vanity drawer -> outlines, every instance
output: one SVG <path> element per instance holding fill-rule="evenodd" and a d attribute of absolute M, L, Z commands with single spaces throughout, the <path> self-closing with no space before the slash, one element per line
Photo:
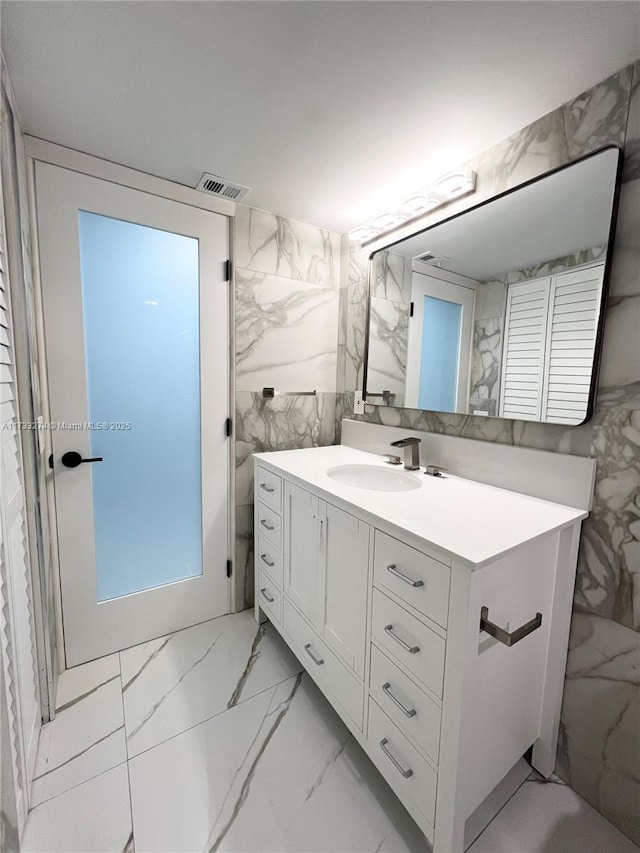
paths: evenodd
<path fill-rule="evenodd" d="M 266 504 L 272 509 L 279 513 L 282 513 L 282 481 L 280 477 L 272 473 L 268 469 L 258 466 L 256 473 L 256 488 L 258 499 Z"/>
<path fill-rule="evenodd" d="M 374 700 L 369 699 L 368 736 L 367 740 L 369 755 L 391 787 L 402 800 L 411 800 L 431 825 L 434 823 L 437 780 L 437 772 L 422 756 L 378 706 Z"/>
<path fill-rule="evenodd" d="M 438 763 L 440 734 L 441 708 L 431 699 L 393 662 L 376 647 L 372 645 L 369 694 L 399 728 L 421 748 L 434 762 Z"/>
<path fill-rule="evenodd" d="M 265 538 L 271 545 L 282 551 L 282 521 L 281 516 L 276 513 L 269 507 L 261 502 L 259 502 L 257 508 L 256 527 L 259 535 Z"/>
<path fill-rule="evenodd" d="M 282 622 L 282 595 L 276 586 L 272 581 L 263 571 L 258 572 L 258 588 L 256 591 L 256 599 L 259 604 L 260 608 L 264 610 L 267 615 L 280 625 Z"/>
<path fill-rule="evenodd" d="M 257 538 L 257 546 L 255 552 L 255 560 L 260 571 L 264 571 L 281 589 L 283 582 L 283 563 L 281 551 L 273 546 L 265 536 L 259 534 Z"/>
<path fill-rule="evenodd" d="M 377 589 L 374 589 L 373 602 L 372 637 L 376 644 L 392 657 L 403 665 L 422 683 L 430 689 L 438 696 L 442 697 L 445 648 L 445 640 Z"/>
<path fill-rule="evenodd" d="M 449 599 L 450 569 L 443 564 L 383 532 L 376 530 L 374 552 L 374 583 L 392 592 L 408 604 L 446 629 Z"/>
<path fill-rule="evenodd" d="M 284 603 L 284 627 L 296 646 L 299 657 L 306 669 L 321 688 L 332 694 L 349 715 L 360 730 L 362 730 L 363 720 L 364 686 L 345 667 L 328 647 L 306 623 L 285 598 Z"/>

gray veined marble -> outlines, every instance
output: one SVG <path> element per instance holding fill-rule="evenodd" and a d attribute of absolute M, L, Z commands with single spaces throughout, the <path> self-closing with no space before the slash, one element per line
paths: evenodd
<path fill-rule="evenodd" d="M 292 683 L 288 682 L 289 692 L 283 696 L 273 695 L 264 715 L 257 733 L 232 779 L 231 784 L 204 846 L 204 851 L 215 853 L 219 850 L 224 839 L 238 816 L 248 797 L 258 763 L 286 715 L 302 680 L 302 674 L 299 674 Z"/>
<path fill-rule="evenodd" d="M 389 301 L 382 298 L 372 297 L 370 301 L 370 338 L 368 358 L 367 392 L 380 392 L 388 390 L 395 394 L 394 405 L 402 405 L 404 399 L 409 329 L 409 305 Z"/>
<path fill-rule="evenodd" d="M 612 262 L 609 294 L 610 298 L 640 295 L 640 174 L 638 179 L 622 184 L 620 193 L 618 215 Z"/>
<path fill-rule="evenodd" d="M 323 229 L 239 204 L 235 219 L 235 254 L 237 267 L 267 274 L 280 276 L 329 287 L 339 287 L 339 257 L 340 239 L 338 235 Z"/>
<path fill-rule="evenodd" d="M 502 317 L 495 317 L 475 321 L 474 326 L 469 399 L 469 408 L 470 412 L 479 411 L 485 411 L 492 417 L 497 415 L 499 410 L 500 382 L 502 351 Z"/>
<path fill-rule="evenodd" d="M 387 300 L 392 302 L 409 304 L 411 300 L 411 260 L 390 251 L 381 251 L 376 253 L 372 261 L 371 278 L 371 296 Z"/>
<path fill-rule="evenodd" d="M 594 427 L 593 450 L 598 462 L 593 508 L 583 527 L 575 595 L 576 605 L 640 631 L 640 381 L 619 388 L 603 390 L 599 394 Z"/>
<path fill-rule="evenodd" d="M 122 652 L 124 717 L 129 757 L 139 754 L 283 681 L 300 670 L 300 665 L 271 626 L 257 626 L 250 610 L 230 616 L 224 616 Z"/>
<path fill-rule="evenodd" d="M 347 283 L 363 282 L 367 282 L 369 277 L 369 257 L 371 253 L 371 249 L 366 247 L 361 247 L 354 243 L 349 242 L 347 254 L 348 261 L 347 268 L 347 282 L 342 282 L 342 286 L 346 286 Z"/>
<path fill-rule="evenodd" d="M 299 853 L 409 853 L 424 850 L 425 840 L 366 756 L 307 675 L 294 676 L 130 761 L 133 810 L 135 816 L 137 853 L 155 853 L 159 850 L 218 851 L 265 851 Z"/>
<path fill-rule="evenodd" d="M 559 772 L 573 788 L 632 839 L 640 844 L 640 777 L 638 773 L 638 758 L 640 750 L 640 637 L 637 632 L 596 615 L 576 611 L 573 617 L 562 714 L 559 755 Z"/>
<path fill-rule="evenodd" d="M 625 68 L 510 137 L 500 144 L 474 158 L 468 165 L 478 173 L 480 195 L 476 192 L 472 204 L 567 163 L 609 144 L 624 145 L 631 80 L 631 68 Z"/>
<path fill-rule="evenodd" d="M 55 719 L 43 726 L 40 737 L 31 794 L 31 804 L 37 805 L 58 796 L 62 793 L 126 761 L 127 755 L 121 697 L 121 679 L 119 658 L 117 654 L 65 671 L 59 678 Z"/>
<path fill-rule="evenodd" d="M 260 393 L 241 392 L 236 395 L 236 505 L 253 503 L 253 453 L 333 444 L 335 439 L 335 393 L 325 393 L 310 397 L 277 397 L 265 400 Z"/>
<path fill-rule="evenodd" d="M 348 285 L 348 324 L 346 340 L 345 379 L 345 390 L 355 390 L 362 389 L 364 357 L 366 342 L 366 319 L 368 288 L 366 281 L 358 281 Z"/>
<path fill-rule="evenodd" d="M 592 429 L 591 423 L 576 427 L 567 427 L 560 425 L 508 420 L 487 417 L 434 412 L 384 406 L 368 407 L 365 416 L 353 414 L 353 391 L 338 396 L 337 406 L 344 417 L 392 426 L 457 436 L 558 452 L 572 453 L 576 455 L 588 456 L 591 445 Z"/>
<path fill-rule="evenodd" d="M 284 391 L 304 390 L 335 391 L 336 377 L 337 319 L 339 291 L 332 287 L 322 287 L 278 276 L 237 269 L 236 274 L 236 387 L 238 391 L 253 391 L 269 385 Z"/>
<path fill-rule="evenodd" d="M 629 106 L 629 113 L 625 145 L 625 158 L 623 174 L 623 181 L 634 181 L 640 178 L 640 60 L 633 67 L 633 75 Z"/>
<path fill-rule="evenodd" d="M 336 391 L 341 392 L 345 390 L 346 374 L 346 362 L 347 354 L 346 350 L 347 340 L 347 332 L 349 324 L 349 287 L 340 287 L 339 293 L 337 343 L 336 384 Z"/>

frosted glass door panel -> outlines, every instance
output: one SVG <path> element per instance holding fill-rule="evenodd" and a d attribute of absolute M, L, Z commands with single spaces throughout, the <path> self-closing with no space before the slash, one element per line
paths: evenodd
<path fill-rule="evenodd" d="M 462 305 L 425 295 L 424 300 L 423 328 L 420 379 L 419 408 L 437 411 L 456 411 L 462 313 Z"/>
<path fill-rule="evenodd" d="M 202 574 L 199 291 L 199 248 L 197 239 L 92 213 L 80 211 L 79 226 L 87 384 L 91 455 L 104 457 L 102 462 L 91 464 L 98 601 L 104 601 Z"/>

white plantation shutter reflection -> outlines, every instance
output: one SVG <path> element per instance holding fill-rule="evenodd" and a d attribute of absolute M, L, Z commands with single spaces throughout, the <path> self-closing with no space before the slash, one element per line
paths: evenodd
<path fill-rule="evenodd" d="M 542 410 L 542 420 L 558 423 L 575 424 L 585 419 L 588 402 L 604 269 L 603 264 L 573 272 L 568 272 L 553 277 L 551 285 L 550 306 L 547 330 L 546 364 Z"/>
<path fill-rule="evenodd" d="M 507 300 L 500 411 L 501 417 L 525 420 L 539 420 L 541 415 L 547 314 L 549 301 L 550 279 L 546 278 L 514 285 L 508 288 Z"/>
<path fill-rule="evenodd" d="M 586 415 L 593 364 L 604 268 L 603 263 L 513 285 L 508 290 L 506 313 L 500 415 L 506 418 L 573 424 L 581 423 Z"/>

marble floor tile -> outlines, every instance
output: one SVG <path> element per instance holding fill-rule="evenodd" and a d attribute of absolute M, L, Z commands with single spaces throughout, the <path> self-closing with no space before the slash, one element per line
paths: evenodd
<path fill-rule="evenodd" d="M 136 853 L 156 853 L 160 851 L 277 851 L 337 853 L 383 850 L 396 853 L 424 850 L 426 841 L 309 677 L 300 674 L 263 693 L 137 757 L 130 762 L 131 787 Z"/>
<path fill-rule="evenodd" d="M 638 850 L 635 844 L 605 819 L 566 784 L 530 779 L 524 783 L 466 853 L 631 853 Z"/>
<path fill-rule="evenodd" d="M 134 756 L 281 682 L 301 670 L 300 664 L 272 627 L 268 624 L 258 627 L 254 620 L 253 611 L 244 612 L 218 618 L 122 652 L 121 656 L 125 721 L 129 758 Z"/>
<path fill-rule="evenodd" d="M 106 771 L 127 760 L 121 687 L 119 657 L 115 654 L 65 671 L 60 677 L 58 685 L 55 720 L 43 726 L 40 736 L 31 796 L 32 805 L 37 805 Z"/>
<path fill-rule="evenodd" d="M 37 765 L 52 772 L 41 775 L 38 804 L 30 813 L 22 849 L 24 853 L 134 853 L 149 853 L 268 853 L 427 853 L 425 838 L 349 732 L 270 625 L 257 627 L 249 610 L 206 623 L 63 673 L 59 685 L 56 721 L 44 729 Z M 559 779 L 546 783 L 522 761 L 468 822 L 468 842 L 491 820 L 466 853 L 629 853 L 640 849 Z M 123 682 L 130 746 L 139 752 L 126 763 L 122 703 Z M 109 735 L 109 725 L 120 726 Z"/>
<path fill-rule="evenodd" d="M 33 809 L 29 814 L 22 844 L 22 853 L 133 853 L 132 829 L 127 766 L 122 764 L 80 785 Z"/>

